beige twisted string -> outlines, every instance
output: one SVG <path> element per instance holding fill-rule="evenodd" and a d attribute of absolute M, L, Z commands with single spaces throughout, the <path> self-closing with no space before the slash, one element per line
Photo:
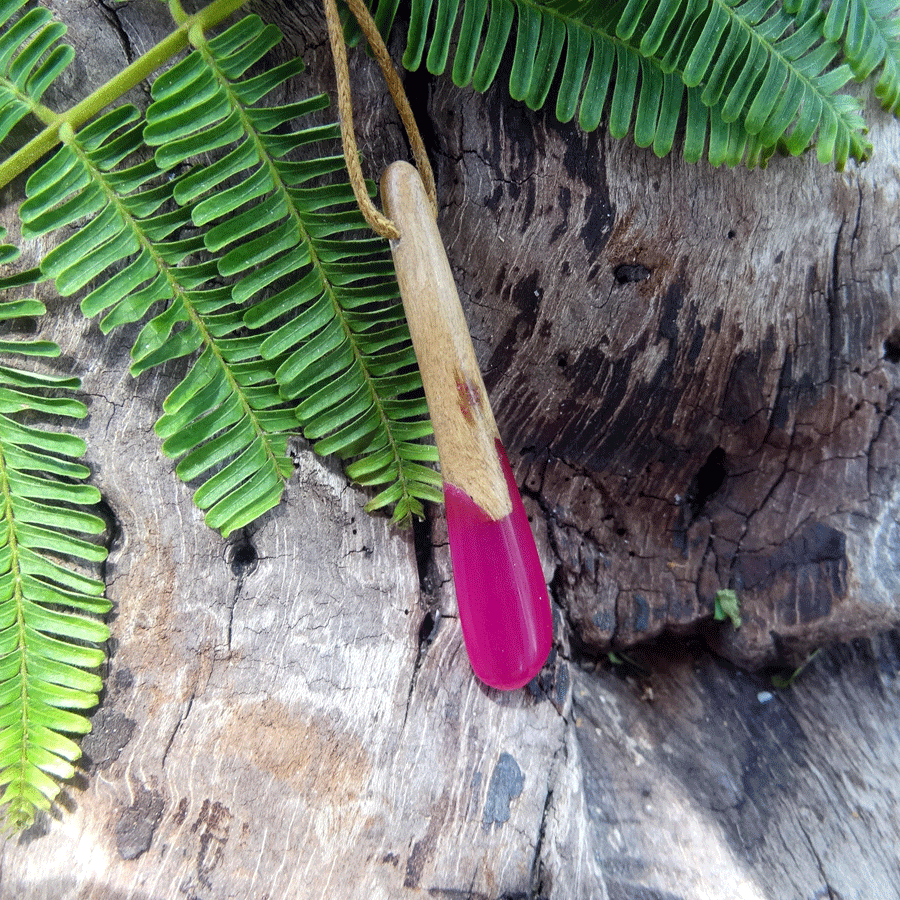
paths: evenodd
<path fill-rule="evenodd" d="M 336 0 L 323 0 L 330 42 L 336 73 L 339 113 L 343 150 L 352 188 L 361 211 L 369 225 L 381 236 L 388 239 L 399 238 L 400 232 L 391 220 L 380 212 L 370 198 L 360 164 L 353 123 L 352 100 L 346 50 Z M 348 6 L 355 17 L 378 62 L 407 134 L 415 161 L 436 217 L 437 205 L 435 181 L 423 142 L 403 86 L 372 16 L 362 0 L 346 0 Z"/>

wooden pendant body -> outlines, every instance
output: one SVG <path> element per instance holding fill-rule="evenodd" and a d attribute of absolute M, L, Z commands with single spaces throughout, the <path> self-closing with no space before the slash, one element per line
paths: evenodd
<path fill-rule="evenodd" d="M 401 233 L 399 238 L 390 242 L 401 294 L 421 374 L 434 429 L 443 478 L 469 495 L 494 521 L 510 514 L 512 505 L 495 444 L 499 437 L 444 247 L 423 184 L 414 166 L 398 161 L 386 169 L 381 182 L 383 208 Z"/>

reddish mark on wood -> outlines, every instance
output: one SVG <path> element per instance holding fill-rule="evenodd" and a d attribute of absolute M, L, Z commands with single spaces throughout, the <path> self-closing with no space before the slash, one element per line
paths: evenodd
<path fill-rule="evenodd" d="M 475 425 L 475 411 L 482 409 L 483 397 L 479 385 L 457 370 L 455 380 L 458 397 L 459 408 L 465 420 L 471 425 Z"/>

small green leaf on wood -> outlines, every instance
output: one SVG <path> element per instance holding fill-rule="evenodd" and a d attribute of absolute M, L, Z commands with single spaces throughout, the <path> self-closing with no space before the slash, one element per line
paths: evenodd
<path fill-rule="evenodd" d="M 715 598 L 714 619 L 718 621 L 730 620 L 734 628 L 737 629 L 741 627 L 742 621 L 740 614 L 740 604 L 736 591 L 729 589 L 722 589 L 717 592 Z"/>

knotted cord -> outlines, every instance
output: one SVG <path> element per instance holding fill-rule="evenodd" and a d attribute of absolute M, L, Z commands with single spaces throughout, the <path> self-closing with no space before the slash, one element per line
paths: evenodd
<path fill-rule="evenodd" d="M 363 216 L 376 233 L 387 239 L 397 239 L 401 235 L 394 223 L 377 209 L 369 195 L 360 163 L 353 123 L 352 98 L 345 43 L 336 0 L 323 0 L 330 42 L 336 73 L 339 115 L 343 150 L 352 188 Z M 379 31 L 363 0 L 346 0 L 348 7 L 356 19 L 376 58 L 407 134 L 415 161 L 436 218 L 437 201 L 434 177 L 421 136 L 403 86 Z"/>

